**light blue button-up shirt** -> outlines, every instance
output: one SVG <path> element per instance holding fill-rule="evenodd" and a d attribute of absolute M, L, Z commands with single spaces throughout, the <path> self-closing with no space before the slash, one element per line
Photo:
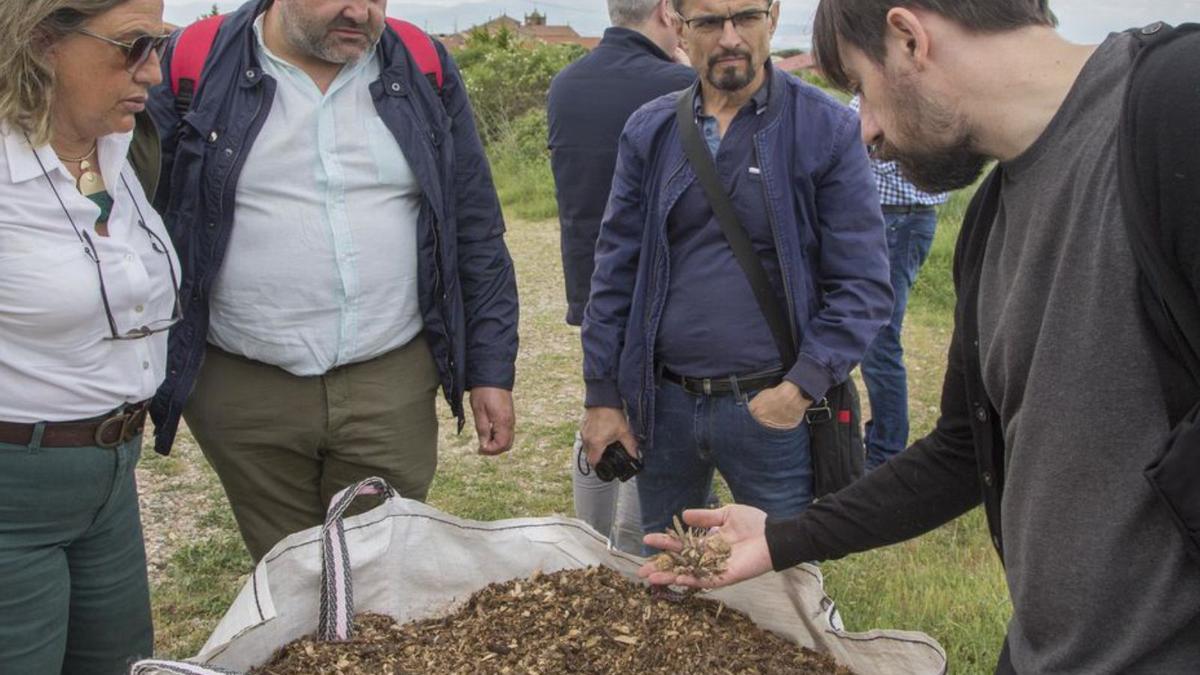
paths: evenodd
<path fill-rule="evenodd" d="M 226 351 L 282 368 L 298 376 L 320 375 L 337 366 L 369 360 L 408 343 L 422 328 L 417 291 L 417 223 L 422 197 L 418 183 L 392 134 L 378 117 L 368 86 L 380 76 L 380 65 L 374 48 L 358 62 L 345 66 L 324 94 L 306 73 L 272 53 L 262 40 L 262 16 L 254 25 L 263 72 L 278 83 L 268 117 L 247 155 L 236 191 L 235 214 L 228 251 L 212 290 L 209 342 Z"/>

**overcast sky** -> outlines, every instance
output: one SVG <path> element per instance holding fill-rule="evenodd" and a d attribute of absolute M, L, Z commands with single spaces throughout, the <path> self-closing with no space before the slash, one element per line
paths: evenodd
<path fill-rule="evenodd" d="M 525 13 L 537 9 L 548 15 L 550 24 L 570 24 L 583 35 L 600 35 L 607 24 L 606 0 L 389 0 L 388 14 L 405 18 L 432 32 L 451 32 L 462 29 L 503 13 L 519 18 Z M 1080 42 L 1099 42 L 1110 32 L 1161 20 L 1176 23 L 1200 20 L 1200 0 L 1051 0 L 1051 6 L 1060 18 L 1062 32 L 1070 39 Z M 775 41 L 775 47 L 807 46 L 812 17 L 818 0 L 779 0 L 782 4 L 781 26 Z M 167 21 L 179 24 L 190 22 L 214 3 L 210 0 L 165 0 Z M 226 0 L 215 3 L 224 11 L 236 8 L 241 2 Z"/>

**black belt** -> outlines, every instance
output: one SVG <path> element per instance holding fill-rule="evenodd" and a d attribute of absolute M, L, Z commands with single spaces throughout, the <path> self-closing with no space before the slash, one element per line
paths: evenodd
<path fill-rule="evenodd" d="M 149 400 L 138 403 L 125 405 L 107 414 L 85 420 L 45 423 L 40 443 L 41 447 L 92 447 L 113 448 L 130 440 L 141 433 L 147 413 Z M 29 445 L 33 440 L 36 424 L 0 422 L 0 442 L 16 445 Z"/>
<path fill-rule="evenodd" d="M 881 205 L 882 213 L 889 214 L 900 214 L 930 212 L 936 211 L 936 207 L 932 205 L 925 205 L 916 204 L 912 205 Z"/>
<path fill-rule="evenodd" d="M 662 372 L 662 379 L 679 385 L 687 392 L 694 395 L 722 395 L 760 390 L 777 386 L 783 379 L 783 371 L 779 370 L 743 376 L 730 376 L 707 378 L 696 378 L 680 375 L 664 368 Z"/>

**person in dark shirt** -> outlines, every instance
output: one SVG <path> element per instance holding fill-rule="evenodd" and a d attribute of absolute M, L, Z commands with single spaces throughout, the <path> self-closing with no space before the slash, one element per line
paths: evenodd
<path fill-rule="evenodd" d="M 695 70 L 677 61 L 682 58 L 668 0 L 609 0 L 609 11 L 613 26 L 605 31 L 602 41 L 593 51 L 562 70 L 551 83 L 547 107 L 551 164 L 555 179 L 561 234 L 562 255 L 568 306 L 566 321 L 571 326 L 580 326 L 589 292 L 595 245 L 614 170 L 619 136 L 629 116 L 644 104 L 663 95 L 689 87 L 696 78 Z"/>
<path fill-rule="evenodd" d="M 1043 3 L 1033 0 L 821 0 L 813 33 L 817 62 L 834 85 L 861 93 L 864 140 L 886 159 L 894 159 L 917 188 L 934 192 L 970 186 L 993 158 L 999 162 L 967 210 L 953 268 L 957 300 L 938 422 L 932 432 L 864 477 L 795 517 L 777 518 L 741 505 L 683 515 L 690 525 L 718 529 L 734 549 L 725 573 L 700 585 L 721 586 L 805 561 L 833 559 L 919 536 L 983 504 L 994 549 L 1000 554 L 1014 610 L 996 673 L 1115 674 L 1195 674 L 1200 666 L 1200 570 L 1182 514 L 1146 476 L 1172 438 L 1186 439 L 1200 404 L 1200 382 L 1187 381 L 1192 359 L 1159 330 L 1162 308 L 1148 301 L 1131 231 L 1154 226 L 1167 266 L 1154 272 L 1177 274 L 1185 296 L 1200 297 L 1200 230 L 1197 226 L 1200 124 L 1200 30 L 1156 24 L 1111 35 L 1098 45 L 1073 44 L 1057 33 Z M 652 583 L 699 583 L 646 569 Z M 1170 478 L 1177 486 L 1192 477 L 1182 471 Z M 660 535 L 647 535 L 648 544 L 669 545 Z"/>
<path fill-rule="evenodd" d="M 679 48 L 674 13 L 667 0 L 608 0 L 611 26 L 596 49 L 560 72 L 551 83 L 548 100 L 549 144 L 561 225 L 561 244 L 567 303 L 567 324 L 580 325 L 589 293 L 595 245 L 614 170 L 619 136 L 628 118 L 638 107 L 662 95 L 687 88 L 695 79 L 695 71 L 678 61 L 687 59 Z M 577 434 L 573 475 L 575 513 L 622 550 L 640 552 L 642 536 L 635 479 L 625 483 L 600 481 L 579 458 L 581 443 Z"/>
<path fill-rule="evenodd" d="M 631 117 L 621 137 L 613 183 L 596 249 L 595 271 L 582 329 L 587 410 L 582 434 L 589 461 L 594 464 L 611 442 L 618 441 L 645 462 L 637 483 L 645 532 L 662 531 L 682 509 L 702 504 L 719 469 L 736 502 L 750 504 L 778 516 L 798 514 L 811 503 L 813 476 L 805 412 L 832 387 L 845 381 L 891 313 L 892 299 L 883 220 L 857 115 L 823 92 L 769 65 L 769 42 L 778 23 L 779 5 L 769 0 L 672 0 L 691 62 L 697 66 L 699 86 L 649 102 Z M 681 99 L 692 112 L 732 204 L 766 272 L 768 283 L 787 313 L 798 358 L 787 363 L 682 148 L 676 116 Z"/>

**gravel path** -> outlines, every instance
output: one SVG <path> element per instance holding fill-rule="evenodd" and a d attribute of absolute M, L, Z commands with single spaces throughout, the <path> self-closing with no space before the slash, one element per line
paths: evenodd
<path fill-rule="evenodd" d="M 148 428 L 145 436 L 148 440 L 136 473 L 150 583 L 152 588 L 162 579 L 164 570 L 173 554 L 187 543 L 210 535 L 218 527 L 205 524 L 205 516 L 213 509 L 214 499 L 221 496 L 219 483 L 190 434 L 182 428 L 171 455 L 165 458 L 154 453 L 152 447 L 152 434 Z"/>

